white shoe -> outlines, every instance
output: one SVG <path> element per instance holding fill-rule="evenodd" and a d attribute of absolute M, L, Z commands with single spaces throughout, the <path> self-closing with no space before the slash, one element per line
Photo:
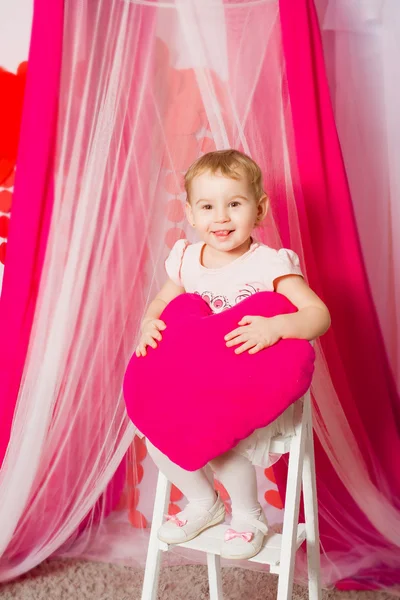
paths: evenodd
<path fill-rule="evenodd" d="M 242 560 L 251 558 L 259 553 L 263 545 L 265 535 L 268 533 L 268 522 L 261 508 L 261 513 L 258 518 L 252 517 L 244 513 L 239 515 L 233 516 L 233 519 L 239 520 L 245 527 L 240 526 L 240 531 L 231 528 L 226 531 L 224 541 L 221 550 L 221 558 Z"/>
<path fill-rule="evenodd" d="M 215 504 L 208 510 L 198 505 L 194 502 L 188 504 L 183 511 L 174 516 L 166 515 L 167 520 L 160 528 L 157 534 L 159 540 L 169 544 L 179 544 L 191 540 L 197 536 L 203 531 L 224 521 L 225 517 L 225 507 L 218 494 Z"/>

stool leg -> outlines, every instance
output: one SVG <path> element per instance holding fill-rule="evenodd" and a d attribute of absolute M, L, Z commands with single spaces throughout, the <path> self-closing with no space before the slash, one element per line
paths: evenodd
<path fill-rule="evenodd" d="M 160 568 L 161 565 L 162 551 L 160 547 L 161 542 L 158 539 L 157 532 L 163 521 L 164 515 L 167 511 L 170 497 L 171 484 L 163 474 L 159 473 L 157 485 L 153 515 L 148 548 L 141 600 L 156 600 L 157 596 Z"/>
<path fill-rule="evenodd" d="M 305 444 L 305 430 L 302 419 L 301 424 L 296 427 L 296 434 L 292 440 L 289 455 L 289 461 L 286 492 L 283 527 L 277 598 L 277 600 L 291 600 L 292 596 L 294 573 L 295 558 L 297 546 L 297 535 L 299 511 L 301 486 L 301 478 Z"/>
<path fill-rule="evenodd" d="M 209 553 L 207 553 L 207 558 L 208 574 L 210 594 L 210 600 L 223 600 L 222 583 L 220 561 L 220 556 Z"/>
<path fill-rule="evenodd" d="M 305 407 L 309 412 L 309 418 L 307 419 L 305 452 L 302 477 L 303 481 L 303 493 L 305 517 L 308 570 L 309 600 L 322 600 L 321 582 L 319 536 L 317 495 L 315 465 L 311 410 L 311 405 Z"/>

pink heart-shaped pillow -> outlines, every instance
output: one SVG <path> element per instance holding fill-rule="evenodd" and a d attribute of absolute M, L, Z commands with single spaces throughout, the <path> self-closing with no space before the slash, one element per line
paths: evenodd
<path fill-rule="evenodd" d="M 129 362 L 124 378 L 124 395 L 129 418 L 147 438 L 176 464 L 189 471 L 201 468 L 212 459 L 230 449 L 256 429 L 267 425 L 273 421 L 291 404 L 302 396 L 310 386 L 314 368 L 315 353 L 309 342 L 304 340 L 281 340 L 276 344 L 253 355 L 246 353 L 236 355 L 233 347 L 227 348 L 223 337 L 238 326 L 238 322 L 246 315 L 258 315 L 268 317 L 293 312 L 297 310 L 285 296 L 273 292 L 258 292 L 239 304 L 218 314 L 213 314 L 207 304 L 198 294 L 181 294 L 168 305 L 161 316 L 167 325 L 157 349 L 148 348 L 148 356 L 139 358 L 134 355 Z"/>

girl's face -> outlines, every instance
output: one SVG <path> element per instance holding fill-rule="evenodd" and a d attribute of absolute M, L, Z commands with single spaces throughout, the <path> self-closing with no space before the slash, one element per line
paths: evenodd
<path fill-rule="evenodd" d="M 188 221 L 196 228 L 204 242 L 218 251 L 231 252 L 248 243 L 252 230 L 265 216 L 267 209 L 267 198 L 256 199 L 244 174 L 240 179 L 235 180 L 218 173 L 205 172 L 193 179 L 190 190 L 190 200 L 186 207 Z"/>

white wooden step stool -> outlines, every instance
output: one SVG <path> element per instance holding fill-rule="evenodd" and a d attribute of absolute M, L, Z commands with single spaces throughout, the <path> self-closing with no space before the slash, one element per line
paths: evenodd
<path fill-rule="evenodd" d="M 307 545 L 309 600 L 321 600 L 319 537 L 312 421 L 310 393 L 308 392 L 298 403 L 303 406 L 294 428 L 294 434 L 274 438 L 271 443 L 271 452 L 280 454 L 289 453 L 289 459 L 283 527 L 282 534 L 273 533 L 265 538 L 264 548 L 248 562 L 270 565 L 270 572 L 279 575 L 277 600 L 290 600 L 292 596 L 295 556 L 297 550 L 305 540 Z M 163 474 L 159 472 L 142 592 L 142 600 L 157 600 L 158 581 L 162 554 L 170 549 L 169 545 L 158 540 L 157 531 L 162 524 L 169 505 L 171 484 Z M 178 546 L 207 553 L 210 600 L 223 600 L 220 564 L 220 547 L 228 525 L 222 524 L 206 530 L 194 539 Z M 303 492 L 305 523 L 298 524 L 301 488 Z"/>

